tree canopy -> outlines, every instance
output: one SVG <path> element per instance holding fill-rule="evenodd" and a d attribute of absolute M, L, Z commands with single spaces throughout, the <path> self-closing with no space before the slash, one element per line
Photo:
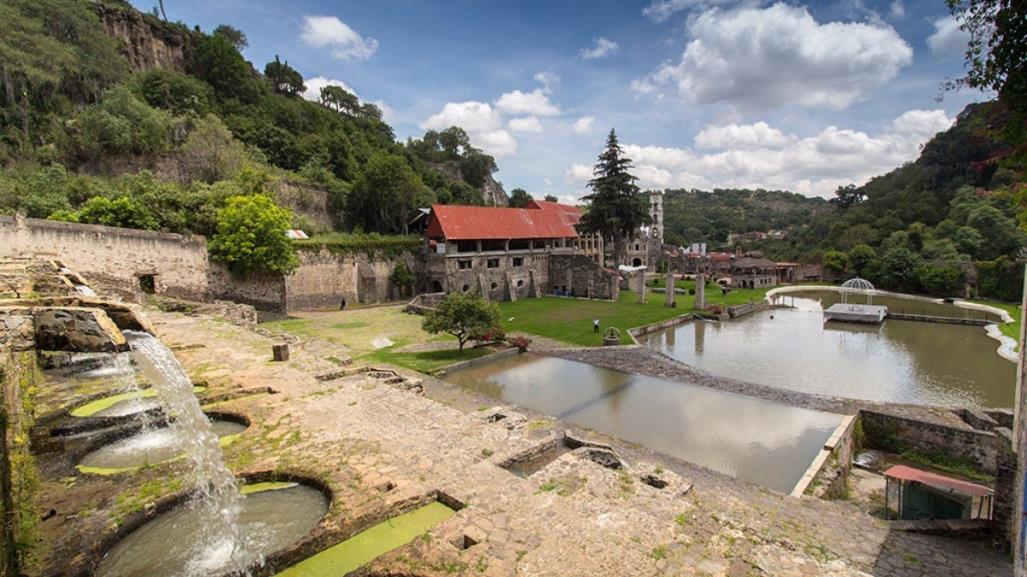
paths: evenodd
<path fill-rule="evenodd" d="M 485 301 L 481 296 L 474 293 L 452 293 L 445 295 L 434 310 L 427 311 L 421 327 L 431 334 L 446 333 L 458 338 L 459 349 L 463 350 L 464 345 L 470 340 L 483 341 L 492 341 L 501 340 L 504 335 L 498 307 L 493 303 Z"/>
<path fill-rule="evenodd" d="M 228 199 L 227 205 L 217 213 L 217 230 L 210 243 L 209 250 L 214 259 L 226 263 L 232 272 L 244 276 L 257 272 L 289 273 L 298 266 L 298 259 L 286 234 L 292 218 L 290 211 L 276 206 L 267 196 L 259 195 L 235 196 Z"/>

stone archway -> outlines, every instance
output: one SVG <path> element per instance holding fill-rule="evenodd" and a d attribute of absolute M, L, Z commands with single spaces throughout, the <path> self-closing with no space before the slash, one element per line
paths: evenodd
<path fill-rule="evenodd" d="M 638 267 L 642 266 L 642 261 L 641 259 L 637 257 L 633 259 L 632 264 L 633 267 Z"/>

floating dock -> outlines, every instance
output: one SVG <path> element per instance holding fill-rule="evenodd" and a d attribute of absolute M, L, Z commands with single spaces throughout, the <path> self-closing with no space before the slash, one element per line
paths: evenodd
<path fill-rule="evenodd" d="M 842 303 L 837 303 L 832 305 L 824 311 L 824 317 L 825 321 L 833 321 L 870 324 L 880 324 L 888 315 L 888 306 L 877 305 Z"/>

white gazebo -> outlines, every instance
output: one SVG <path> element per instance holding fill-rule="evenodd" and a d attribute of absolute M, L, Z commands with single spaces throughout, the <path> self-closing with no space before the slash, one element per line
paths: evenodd
<path fill-rule="evenodd" d="M 882 323 L 888 312 L 887 306 L 872 305 L 873 294 L 876 290 L 872 283 L 859 277 L 846 280 L 840 287 L 841 302 L 832 305 L 824 311 L 825 321 L 835 321 L 876 324 Z M 850 295 L 866 295 L 866 304 L 854 303 L 850 302 Z"/>

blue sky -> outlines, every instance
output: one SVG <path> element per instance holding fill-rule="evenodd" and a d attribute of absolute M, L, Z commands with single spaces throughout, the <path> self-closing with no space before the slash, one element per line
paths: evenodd
<path fill-rule="evenodd" d="M 301 72 L 313 88 L 330 81 L 343 83 L 363 100 L 381 103 L 399 139 L 457 123 L 467 129 L 474 144 L 496 155 L 505 188 L 523 187 L 537 196 L 551 193 L 568 200 L 579 196 L 608 130 L 615 127 L 645 187 L 765 187 L 829 196 L 839 184 L 858 183 L 915 158 L 920 144 L 950 124 L 967 103 L 987 98 L 979 93 L 949 93 L 936 102 L 940 82 L 962 72 L 962 37 L 940 0 L 854 0 L 805 4 L 723 0 L 576 1 L 443 1 L 387 0 L 339 2 L 320 0 L 165 0 L 168 17 L 209 30 L 224 22 L 245 31 L 250 43 L 243 54 L 259 68 L 278 54 Z M 131 0 L 139 9 L 150 10 L 154 0 Z"/>

